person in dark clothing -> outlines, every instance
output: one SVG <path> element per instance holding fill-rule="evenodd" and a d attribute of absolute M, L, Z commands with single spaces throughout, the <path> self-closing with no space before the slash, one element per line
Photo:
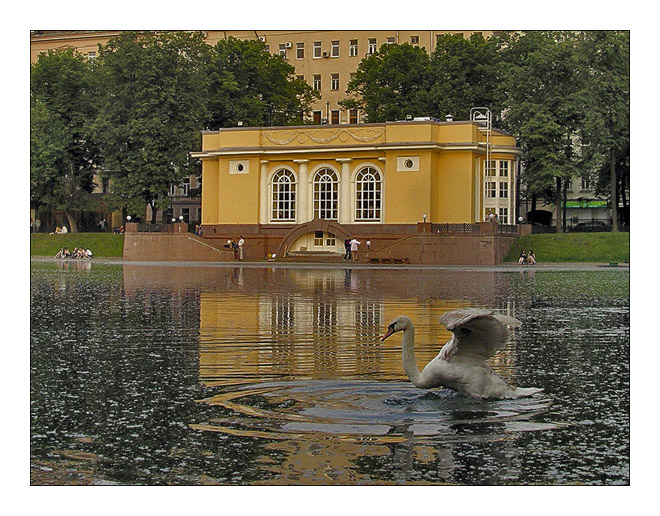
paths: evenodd
<path fill-rule="evenodd" d="M 351 238 L 348 234 L 345 240 L 344 239 L 345 254 L 343 258 L 343 260 L 351 261 L 352 257 L 351 248 L 351 243 L 350 245 Z"/>

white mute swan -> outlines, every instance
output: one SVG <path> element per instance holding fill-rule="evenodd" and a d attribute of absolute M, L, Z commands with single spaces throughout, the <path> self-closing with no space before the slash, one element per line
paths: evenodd
<path fill-rule="evenodd" d="M 421 373 L 417 367 L 414 349 L 414 326 L 407 316 L 399 316 L 390 323 L 382 342 L 396 332 L 403 332 L 402 349 L 403 365 L 406 373 L 413 384 L 418 387 L 428 389 L 440 386 L 477 397 L 488 398 L 507 399 L 530 396 L 543 390 L 538 388 L 517 388 L 510 386 L 487 366 L 486 360 L 506 344 L 509 338 L 509 332 L 505 325 L 516 327 L 522 324 L 517 319 L 474 308 L 465 308 L 443 314 L 440 318 L 440 322 L 453 332 L 453 336 L 442 348 L 439 354 L 425 366 Z"/>

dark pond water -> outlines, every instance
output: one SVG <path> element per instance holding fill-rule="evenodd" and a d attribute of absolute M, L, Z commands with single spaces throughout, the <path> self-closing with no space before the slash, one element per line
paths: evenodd
<path fill-rule="evenodd" d="M 530 270 L 332 269 L 33 262 L 31 268 L 31 484 L 305 484 L 437 484 L 492 485 L 519 484 L 601 485 L 630 484 L 629 352 L 630 322 L 629 274 L 627 270 Z M 447 310 L 465 306 L 485 307 L 520 318 L 524 326 L 514 331 L 510 344 L 491 361 L 491 367 L 514 385 L 544 387 L 544 393 L 525 400 L 482 401 L 441 389 L 423 391 L 409 384 L 401 366 L 400 336 L 379 340 L 390 320 L 404 313 L 415 323 L 418 364 L 431 360 L 450 335 L 436 318 Z"/>

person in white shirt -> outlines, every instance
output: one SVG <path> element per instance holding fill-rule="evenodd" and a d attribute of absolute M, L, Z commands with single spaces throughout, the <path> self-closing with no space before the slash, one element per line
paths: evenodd
<path fill-rule="evenodd" d="M 239 256 L 239 260 L 243 260 L 243 247 L 245 242 L 242 235 L 241 235 L 239 240 L 238 243 Z"/>
<path fill-rule="evenodd" d="M 64 234 L 68 233 L 68 228 L 64 225 L 63 224 L 60 234 Z"/>
<path fill-rule="evenodd" d="M 350 246 L 352 258 L 353 261 L 357 261 L 357 259 L 358 245 L 362 243 L 358 241 L 354 238 L 350 241 Z"/>

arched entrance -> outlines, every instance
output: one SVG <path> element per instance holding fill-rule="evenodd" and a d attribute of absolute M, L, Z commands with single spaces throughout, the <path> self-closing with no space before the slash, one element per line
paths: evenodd
<path fill-rule="evenodd" d="M 328 235 L 334 235 L 336 240 L 341 244 L 349 233 L 338 222 L 324 219 L 314 219 L 310 221 L 299 225 L 292 229 L 283 239 L 277 251 L 277 256 L 281 258 L 285 257 L 287 252 L 291 250 L 292 245 L 301 237 L 308 234 L 319 235 L 323 235 L 322 238 L 326 239 Z M 319 247 L 326 247 L 326 240 Z M 339 249 L 343 245 L 338 245 Z M 318 242 L 317 238 L 314 239 Z"/>

